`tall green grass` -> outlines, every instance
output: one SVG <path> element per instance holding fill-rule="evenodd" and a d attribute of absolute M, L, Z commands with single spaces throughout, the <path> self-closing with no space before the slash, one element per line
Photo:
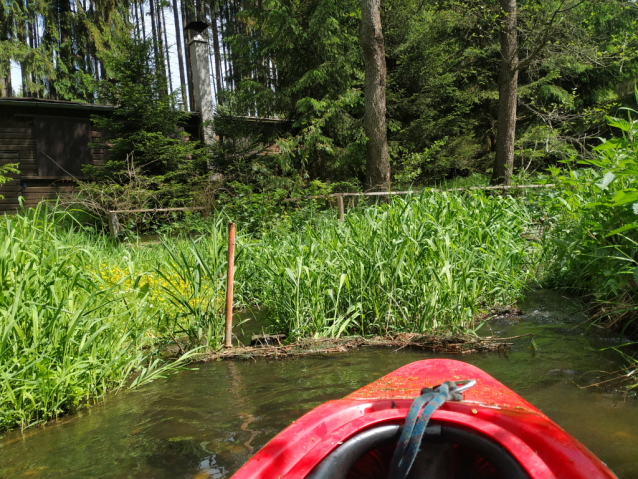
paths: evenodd
<path fill-rule="evenodd" d="M 164 364 L 150 354 L 150 348 L 156 345 L 159 314 L 151 307 L 148 289 L 143 286 L 143 276 L 131 271 L 134 286 L 126 290 L 103 281 L 95 273 L 107 256 L 118 256 L 104 241 L 93 242 L 87 236 L 60 229 L 59 220 L 39 208 L 24 216 L 4 217 L 0 227 L 0 429 L 46 421 L 91 399 L 99 399 L 107 390 L 122 387 L 134 370 L 138 374 L 132 385 L 138 385 L 164 374 L 178 364 Z"/>
<path fill-rule="evenodd" d="M 509 304 L 518 297 L 533 273 L 539 249 L 536 244 L 526 241 L 523 236 L 532 221 L 525 205 L 512 199 L 487 196 L 479 192 L 467 195 L 424 192 L 419 196 L 392 199 L 391 204 L 364 208 L 349 214 L 344 223 L 326 220 L 283 238 L 270 234 L 265 235 L 260 248 L 251 248 L 249 257 L 255 268 L 252 282 L 259 284 L 257 298 L 272 315 L 279 328 L 295 336 L 338 336 L 345 333 L 380 334 L 399 331 L 424 332 L 438 329 L 457 330 L 472 327 L 476 312 L 497 303 Z"/>
<path fill-rule="evenodd" d="M 591 326 L 619 331 L 621 336 L 638 337 L 638 296 L 636 288 L 638 277 L 638 110 L 622 108 L 627 114 L 626 118 L 606 118 L 609 125 L 617 135 L 594 148 L 595 159 L 573 161 L 548 169 L 557 188 L 544 198 L 541 207 L 545 210 L 549 224 L 544 268 L 546 284 L 553 287 L 570 288 L 590 296 L 593 308 Z M 625 355 L 638 368 L 638 357 Z M 637 376 L 631 387 L 638 388 Z M 636 89 L 636 101 L 638 104 L 638 89 Z"/>
<path fill-rule="evenodd" d="M 113 245 L 108 238 L 87 233 L 69 221 L 71 216 L 38 210 L 23 215 L 4 218 L 0 226 L 0 429 L 42 422 L 127 384 L 135 386 L 167 373 L 175 364 L 163 362 L 158 354 L 169 344 L 189 354 L 222 347 L 227 260 L 227 221 L 223 213 L 210 223 L 208 231 L 197 239 L 165 239 L 161 245 L 138 247 L 123 244 Z M 520 201 L 495 196 L 425 192 L 418 196 L 392 199 L 389 204 L 362 206 L 348 213 L 345 223 L 338 222 L 332 212 L 316 214 L 304 224 L 285 223 L 259 236 L 243 233 L 238 224 L 235 307 L 254 305 L 266 308 L 275 328 L 294 337 L 331 337 L 349 334 L 384 334 L 398 331 L 427 332 L 438 330 L 462 330 L 473 327 L 476 313 L 496 303 L 512 303 L 520 294 L 533 273 L 539 248 L 523 237 L 532 217 Z"/>

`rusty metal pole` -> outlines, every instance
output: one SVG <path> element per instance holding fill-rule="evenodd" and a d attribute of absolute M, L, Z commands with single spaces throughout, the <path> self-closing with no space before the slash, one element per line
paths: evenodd
<path fill-rule="evenodd" d="M 343 196 L 337 196 L 337 200 L 338 212 L 337 216 L 339 221 L 344 221 L 344 212 L 345 214 L 344 207 L 344 200 Z"/>
<path fill-rule="evenodd" d="M 229 223 L 228 264 L 227 282 L 226 301 L 226 311 L 225 334 L 225 348 L 232 348 L 232 319 L 233 297 L 234 260 L 235 238 L 235 223 Z"/>

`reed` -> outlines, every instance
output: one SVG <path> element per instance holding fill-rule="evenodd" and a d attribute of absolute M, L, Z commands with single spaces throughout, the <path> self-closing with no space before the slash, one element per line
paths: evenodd
<path fill-rule="evenodd" d="M 0 429 L 44 422 L 89 400 L 99 400 L 107 390 L 117 389 L 125 385 L 133 371 L 138 372 L 132 385 L 139 385 L 169 373 L 189 358 L 185 354 L 178 363 L 165 363 L 152 356 L 156 348 L 159 313 L 152 303 L 143 275 L 131 268 L 127 276 L 114 284 L 99 275 L 107 255 L 119 256 L 105 241 L 91 242 L 88 237 L 59 227 L 64 215 L 53 215 L 39 207 L 24 216 L 4 217 L 0 231 Z"/>
<path fill-rule="evenodd" d="M 162 244 L 140 248 L 113 244 L 107 238 L 83 232 L 70 215 L 37 209 L 20 216 L 4 217 L 0 231 L 0 429 L 43 422 L 124 386 L 136 386 L 170 373 L 181 365 L 160 359 L 166 345 L 179 348 L 182 363 L 197 352 L 222 347 L 227 243 L 224 211 L 210 222 L 208 232 L 196 239 L 164 239 Z M 337 221 L 332 212 L 316 213 L 302 226 L 270 228 L 261 236 L 246 234 L 238 224 L 235 284 L 235 307 L 259 305 L 270 313 L 274 329 L 288 333 L 291 338 L 412 332 L 457 331 L 475 327 L 476 313 L 497 303 L 510 304 L 520 295 L 533 273 L 539 249 L 536 243 L 525 241 L 524 234 L 532 220 L 521 201 L 475 192 L 470 195 L 424 192 L 419 196 L 392 199 L 388 204 L 361 206 L 349 212 L 344 223 Z"/>
<path fill-rule="evenodd" d="M 273 316 L 276 326 L 294 336 L 335 337 L 344 334 L 384 334 L 390 332 L 425 332 L 437 330 L 460 330 L 474 327 L 476 312 L 497 303 L 510 304 L 520 295 L 534 270 L 534 266 L 540 252 L 537 245 L 523 238 L 532 221 L 530 214 L 522 203 L 510 198 L 491 197 L 479 192 L 469 195 L 423 192 L 418 196 L 394 199 L 388 204 L 360 209 L 349 214 L 343 224 L 327 218 L 284 239 L 267 234 L 263 239 L 261 248 L 250 249 L 251 262 L 255 268 L 252 281 L 259 284 L 257 298 Z"/>

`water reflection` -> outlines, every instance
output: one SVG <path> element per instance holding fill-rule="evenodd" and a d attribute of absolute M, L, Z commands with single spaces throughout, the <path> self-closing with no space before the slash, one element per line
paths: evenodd
<path fill-rule="evenodd" d="M 198 370 L 184 372 L 135 391 L 129 391 L 108 397 L 104 405 L 86 409 L 47 428 L 7 433 L 0 440 L 0 477 L 129 478 L 227 478 L 272 437 L 308 410 L 330 399 L 338 398 L 407 363 L 437 356 L 419 351 L 381 349 L 360 351 L 325 357 L 304 357 L 299 359 L 222 362 L 200 365 Z M 572 304 L 554 293 L 533 293 L 521 306 L 526 315 L 514 318 L 497 318 L 489 324 L 496 334 L 514 336 L 531 332 L 536 335 L 537 350 L 530 349 L 528 339 L 518 341 L 510 352 L 450 357 L 467 361 L 480 367 L 522 395 L 582 442 L 612 468 L 621 479 L 638 477 L 638 401 L 613 394 L 603 394 L 579 389 L 572 381 L 582 373 L 593 370 L 612 370 L 619 367 L 615 356 L 597 353 L 595 345 L 575 327 L 579 319 Z"/>

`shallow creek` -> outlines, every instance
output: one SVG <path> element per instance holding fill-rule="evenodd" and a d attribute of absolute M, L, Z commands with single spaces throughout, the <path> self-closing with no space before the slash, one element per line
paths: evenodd
<path fill-rule="evenodd" d="M 197 370 L 181 372 L 166 380 L 160 380 L 140 389 L 109 396 L 104 404 L 84 409 L 45 427 L 4 433 L 0 441 L 0 478 L 58 478 L 228 478 L 256 451 L 286 426 L 312 408 L 328 400 L 341 397 L 402 365 L 437 355 L 414 350 L 364 349 L 338 355 L 306 357 L 299 359 L 217 362 L 199 365 Z M 612 371 L 623 367 L 616 356 L 597 351 L 614 343 L 586 337 L 578 324 L 582 319 L 572 301 L 554 292 L 536 291 L 520 304 L 524 315 L 492 320 L 489 325 L 495 333 L 506 337 L 534 332 L 538 349 L 532 350 L 527 339 L 520 340 L 506 353 L 447 356 L 475 364 L 524 397 L 588 447 L 622 479 L 638 478 L 638 399 L 581 389 L 575 385 L 581 374 L 594 370 Z"/>

